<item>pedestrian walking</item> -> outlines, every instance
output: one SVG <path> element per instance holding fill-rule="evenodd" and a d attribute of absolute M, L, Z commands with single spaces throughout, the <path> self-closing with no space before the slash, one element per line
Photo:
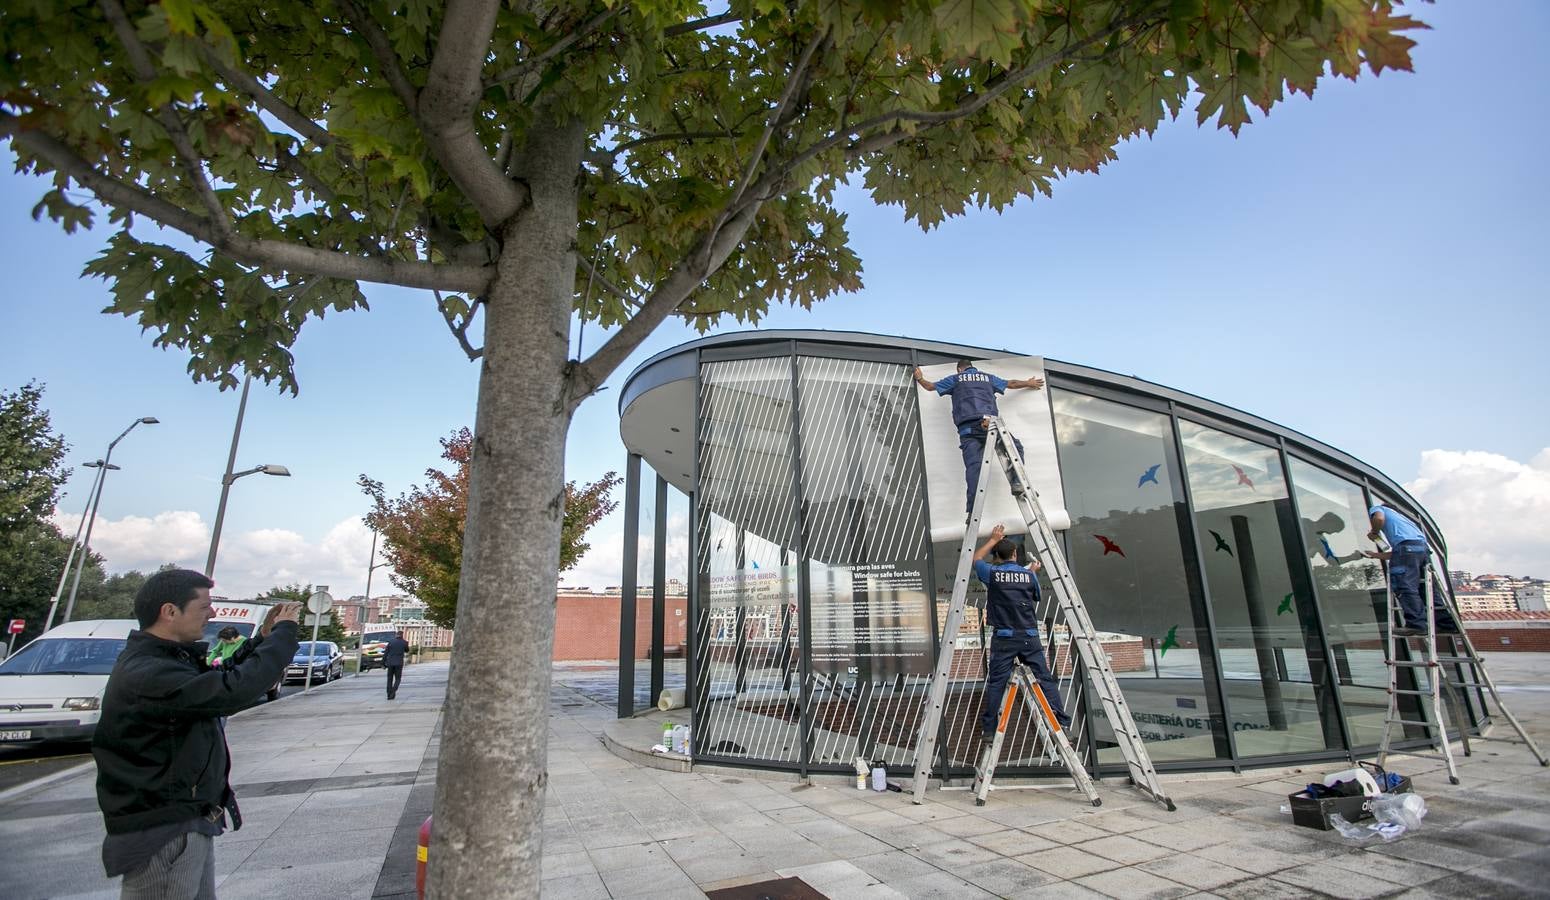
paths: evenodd
<path fill-rule="evenodd" d="M 220 720 L 256 702 L 280 677 L 296 650 L 299 604 L 287 603 L 272 607 L 254 639 L 237 649 L 218 670 L 208 667 L 202 635 L 211 615 L 210 578 L 191 570 L 164 570 L 149 577 L 137 594 L 134 606 L 140 629 L 131 632 L 109 678 L 91 748 L 98 770 L 96 790 L 107 833 L 101 852 L 107 876 L 122 876 L 122 900 L 214 900 L 213 838 L 224 831 L 228 815 L 233 831 L 243 823 L 229 780 L 230 758 Z"/>
<path fill-rule="evenodd" d="M 1028 568 L 1016 562 L 1018 546 L 1005 536 L 1004 526 L 997 524 L 989 538 L 974 554 L 974 572 L 987 589 L 986 618 L 993 633 L 981 719 L 981 738 L 987 742 L 993 739 L 1005 691 L 1014 663 L 1019 660 L 1029 667 L 1061 727 L 1070 725 L 1057 684 L 1047 665 L 1040 638 L 1036 611 L 1040 592 L 1036 573 L 1040 566 L 1036 560 Z"/>
<path fill-rule="evenodd" d="M 410 648 L 401 629 L 386 642 L 382 657 L 387 676 L 387 699 L 394 700 L 401 680 L 406 651 Z"/>
<path fill-rule="evenodd" d="M 958 430 L 967 486 L 966 513 L 972 509 L 988 434 L 988 417 L 1000 415 L 995 395 L 1004 393 L 1009 389 L 1040 389 L 1045 382 L 1040 378 L 1006 380 L 977 369 L 971 360 L 959 359 L 956 373 L 934 382 L 927 380 L 919 366 L 914 370 L 914 379 L 922 389 L 933 390 L 939 395 L 951 395 L 953 421 Z M 1022 443 L 1013 437 L 1019 457 L 1023 454 Z M 1021 486 L 1014 486 L 1014 490 L 1021 490 Z"/>

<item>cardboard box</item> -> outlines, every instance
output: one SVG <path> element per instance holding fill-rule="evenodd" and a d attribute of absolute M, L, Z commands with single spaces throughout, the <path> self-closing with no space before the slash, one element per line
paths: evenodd
<path fill-rule="evenodd" d="M 1371 805 L 1373 798 L 1365 796 L 1314 798 L 1304 791 L 1288 795 L 1294 824 L 1324 830 L 1330 830 L 1334 827 L 1329 820 L 1330 815 L 1339 814 L 1352 823 L 1372 818 Z M 1390 793 L 1405 793 L 1411 791 L 1411 778 L 1402 776 L 1397 786 Z"/>

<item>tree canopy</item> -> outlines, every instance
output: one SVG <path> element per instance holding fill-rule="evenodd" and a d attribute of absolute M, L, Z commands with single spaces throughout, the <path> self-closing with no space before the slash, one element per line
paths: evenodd
<path fill-rule="evenodd" d="M 42 406 L 43 386 L 31 382 L 14 391 L 0 392 L 0 617 L 26 619 L 23 641 L 40 633 L 50 601 L 62 572 L 71 543 L 49 519 L 57 505 L 59 490 L 71 472 L 62 464 L 69 445 L 53 431 L 49 412 Z"/>
<path fill-rule="evenodd" d="M 429 618 L 441 627 L 455 628 L 463 554 L 464 525 L 466 518 L 474 434 L 464 427 L 441 441 L 443 458 L 454 465 L 449 473 L 433 467 L 426 470 L 427 484 L 391 499 L 386 496 L 383 484 L 362 474 L 358 482 L 374 504 L 364 521 L 384 538 L 384 555 L 392 570 L 392 583 L 426 603 Z M 569 570 L 591 548 L 584 538 L 590 527 L 617 507 L 608 495 L 620 480 L 612 471 L 597 481 L 580 486 L 574 481 L 566 482 L 559 571 Z"/>
<path fill-rule="evenodd" d="M 1119 144 L 1187 110 L 1234 132 L 1293 93 L 1313 94 L 1320 79 L 1409 68 L 1413 19 L 1393 0 L 737 0 L 711 6 L 692 0 L 278 0 L 13 0 L 0 6 L 0 126 L 23 170 L 50 180 L 35 212 L 75 231 L 106 215 L 111 237 L 86 272 L 109 282 L 110 311 L 137 319 L 159 344 L 186 349 L 192 376 L 235 386 L 240 369 L 295 390 L 290 348 L 308 319 L 365 306 L 362 281 L 429 289 L 456 342 L 481 368 L 458 607 L 459 629 L 438 768 L 436 838 L 427 891 L 438 897 L 534 896 L 538 892 L 553 602 L 564 527 L 564 447 L 573 412 L 671 314 L 706 326 L 724 314 L 757 322 L 771 303 L 808 304 L 862 284 L 836 191 L 849 182 L 927 228 L 972 206 L 998 209 L 1114 159 Z M 586 355 L 568 339 L 577 315 L 609 330 Z"/>

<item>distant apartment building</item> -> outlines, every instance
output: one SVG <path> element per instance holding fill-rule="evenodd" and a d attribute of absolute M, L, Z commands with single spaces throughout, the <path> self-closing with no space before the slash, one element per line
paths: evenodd
<path fill-rule="evenodd" d="M 1513 596 L 1509 591 L 1457 590 L 1454 595 L 1460 613 L 1478 612 L 1511 611 L 1517 609 Z"/>
<path fill-rule="evenodd" d="M 1525 611 L 1547 611 L 1546 592 L 1546 585 L 1543 581 L 1523 585 L 1513 590 L 1517 610 Z"/>

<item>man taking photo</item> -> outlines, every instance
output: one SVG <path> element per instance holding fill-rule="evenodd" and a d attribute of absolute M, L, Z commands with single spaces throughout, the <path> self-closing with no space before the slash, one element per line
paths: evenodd
<path fill-rule="evenodd" d="M 296 651 L 299 604 L 286 603 L 271 608 L 256 635 L 215 670 L 207 664 L 202 635 L 211 615 L 210 578 L 191 570 L 164 570 L 149 577 L 135 598 L 135 614 L 141 627 L 131 635 L 110 676 L 91 749 L 98 769 L 97 793 L 107 832 L 103 847 L 103 863 L 108 877 L 123 875 L 122 900 L 215 900 L 213 837 L 223 832 L 228 813 L 234 830 L 241 828 L 241 816 L 228 781 L 230 761 L 221 720 L 256 702 L 279 678 Z"/>

